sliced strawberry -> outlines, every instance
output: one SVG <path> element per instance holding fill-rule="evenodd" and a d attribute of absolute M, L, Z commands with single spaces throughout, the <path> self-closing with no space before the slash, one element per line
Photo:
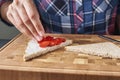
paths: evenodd
<path fill-rule="evenodd" d="M 43 37 L 41 41 L 38 41 L 38 43 L 40 43 L 44 41 L 50 41 L 54 39 L 54 37 L 48 36 L 44 37 Z"/>
<path fill-rule="evenodd" d="M 45 40 L 50 41 L 54 39 L 55 38 L 51 36 L 47 36 L 46 35 Z"/>
<path fill-rule="evenodd" d="M 56 44 L 57 43 L 53 40 L 51 41 L 50 42 L 49 46 L 55 46 Z"/>
<path fill-rule="evenodd" d="M 62 40 L 60 38 L 56 38 L 55 40 L 57 44 L 55 45 L 58 45 L 62 43 Z"/>
<path fill-rule="evenodd" d="M 65 42 L 67 40 L 65 38 L 61 38 L 62 42 Z"/>
<path fill-rule="evenodd" d="M 44 48 L 48 46 L 49 46 L 50 42 L 51 41 L 43 41 L 39 43 L 40 47 Z"/>
<path fill-rule="evenodd" d="M 55 44 L 56 45 L 58 45 L 58 42 L 55 38 L 53 41 Z"/>
<path fill-rule="evenodd" d="M 66 41 L 66 39 L 62 38 L 56 38 L 49 36 L 44 37 L 41 41 L 38 41 L 39 45 L 40 43 L 40 47 L 55 46 L 56 45 L 62 44 L 61 43 Z"/>

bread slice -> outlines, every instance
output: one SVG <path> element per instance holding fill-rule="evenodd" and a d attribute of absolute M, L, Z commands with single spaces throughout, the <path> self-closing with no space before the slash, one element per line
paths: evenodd
<path fill-rule="evenodd" d="M 110 42 L 104 42 L 100 43 L 89 44 L 83 45 L 73 46 L 69 46 L 65 47 L 67 51 L 71 51 L 84 53 L 87 54 L 100 56 L 105 57 L 116 58 L 120 58 L 120 47 Z"/>
<path fill-rule="evenodd" d="M 25 51 L 25 53 L 23 57 L 24 61 L 26 61 L 30 59 L 34 58 L 41 55 L 55 50 L 68 45 L 72 44 L 72 40 L 65 40 L 67 41 L 63 42 L 59 45 L 51 46 L 52 47 L 41 48 L 37 42 L 38 41 L 33 40 L 30 40 L 28 43 L 27 47 Z"/>

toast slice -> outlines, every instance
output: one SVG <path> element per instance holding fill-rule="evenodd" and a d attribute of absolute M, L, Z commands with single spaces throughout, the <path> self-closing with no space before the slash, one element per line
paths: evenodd
<path fill-rule="evenodd" d="M 65 47 L 67 51 L 71 51 L 78 52 L 86 54 L 95 55 L 105 57 L 116 58 L 120 58 L 120 47 L 114 44 L 115 43 L 107 42 L 101 42 L 101 43 L 87 44 L 84 45 L 70 46 Z"/>
<path fill-rule="evenodd" d="M 64 47 L 68 45 L 72 44 L 72 40 L 66 40 L 66 41 L 61 43 L 61 44 L 53 46 L 51 46 L 43 48 L 39 46 L 38 42 L 34 40 L 30 40 L 28 43 L 27 47 L 25 51 L 25 53 L 23 57 L 24 61 L 26 61 L 36 57 L 44 54 L 49 52 L 53 51 L 62 47 Z"/>

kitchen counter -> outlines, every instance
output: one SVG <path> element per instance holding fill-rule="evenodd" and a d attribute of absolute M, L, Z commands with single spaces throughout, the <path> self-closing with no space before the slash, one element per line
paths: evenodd
<path fill-rule="evenodd" d="M 65 80 L 120 80 L 120 59 L 113 59 L 95 56 L 83 54 L 81 53 L 76 53 L 65 51 L 65 49 L 63 48 L 61 48 L 52 52 L 46 54 L 38 57 L 29 61 L 25 62 L 23 60 L 23 55 L 26 47 L 29 40 L 27 37 L 21 34 L 17 36 L 7 44 L 3 47 L 0 50 L 0 80 L 23 80 Z M 107 41 L 100 38 L 96 35 L 83 35 L 73 34 L 75 35 L 67 34 L 63 34 L 65 35 L 59 34 L 48 34 L 46 35 L 50 35 L 58 37 L 64 37 L 68 39 L 72 39 L 73 40 L 73 44 L 72 45 L 84 44 L 88 44 L 101 42 L 105 42 Z M 112 37 L 112 38 L 120 40 L 120 37 L 118 36 L 109 36 Z"/>

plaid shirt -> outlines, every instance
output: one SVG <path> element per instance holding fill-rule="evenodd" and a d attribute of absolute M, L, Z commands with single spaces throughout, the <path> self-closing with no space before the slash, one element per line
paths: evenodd
<path fill-rule="evenodd" d="M 113 34 L 115 29 L 115 20 L 117 13 L 117 11 L 120 12 L 118 7 L 120 2 L 120 0 L 34 0 L 35 3 L 39 12 L 41 17 L 40 16 L 43 25 L 46 31 L 46 32 L 55 33 L 62 33 L 83 34 Z"/>

